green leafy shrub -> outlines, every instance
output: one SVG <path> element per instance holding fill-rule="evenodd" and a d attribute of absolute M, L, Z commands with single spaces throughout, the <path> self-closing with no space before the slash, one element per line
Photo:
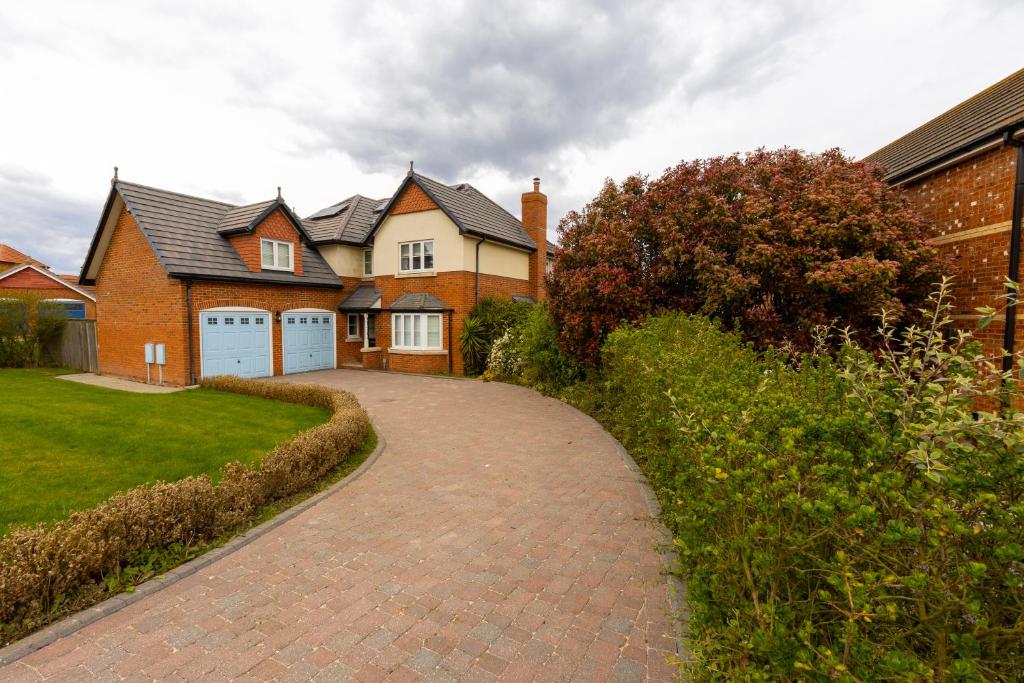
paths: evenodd
<path fill-rule="evenodd" d="M 528 313 L 532 305 L 526 302 L 516 302 L 509 299 L 494 297 L 485 297 L 473 308 L 464 323 L 460 338 L 460 348 L 467 374 L 481 374 L 487 366 L 487 358 L 493 343 L 511 327 L 522 321 Z"/>
<path fill-rule="evenodd" d="M 680 556 L 690 609 L 689 640 L 696 664 L 685 673 L 697 679 L 740 678 L 751 680 L 1014 679 L 1024 666 L 1024 414 L 974 413 L 977 399 L 998 399 L 1002 377 L 976 355 L 969 334 L 946 335 L 949 324 L 943 287 L 926 322 L 898 332 L 886 321 L 881 328 L 877 358 L 843 334 L 846 344 L 838 360 L 817 352 L 792 357 L 771 351 L 761 354 L 706 319 L 676 314 L 648 319 L 641 327 L 612 332 L 603 348 L 602 374 L 570 389 L 565 395 L 600 419 L 630 450 L 655 486 Z"/>
<path fill-rule="evenodd" d="M 0 298 L 0 367 L 37 367 L 43 364 L 44 353 L 48 347 L 60 339 L 66 326 L 66 320 L 61 309 L 55 305 L 30 296 Z"/>
<path fill-rule="evenodd" d="M 188 547 L 210 540 L 254 518 L 260 508 L 310 487 L 362 446 L 369 432 L 369 417 L 351 394 L 316 386 L 266 382 L 227 377 L 204 378 L 204 387 L 331 409 L 331 419 L 280 444 L 257 464 L 248 467 L 237 462 L 225 464 L 216 486 L 205 475 L 167 483 L 140 486 L 118 494 L 91 509 L 74 513 L 56 524 L 16 528 L 0 538 L 0 626 L 48 612 L 74 592 L 118 574 L 128 561 L 144 552 L 178 545 Z"/>
<path fill-rule="evenodd" d="M 545 303 L 527 305 L 524 316 L 505 330 L 504 334 L 495 341 L 489 354 L 485 378 L 524 383 L 549 393 L 553 393 L 580 380 L 583 375 L 582 367 L 572 358 L 562 352 L 558 344 L 558 334 Z"/>

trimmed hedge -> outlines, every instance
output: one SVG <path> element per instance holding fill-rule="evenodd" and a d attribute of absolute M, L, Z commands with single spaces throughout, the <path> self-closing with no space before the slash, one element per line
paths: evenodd
<path fill-rule="evenodd" d="M 215 486 L 207 476 L 190 477 L 174 482 L 140 486 L 116 495 L 93 508 L 76 513 L 52 525 L 17 528 L 0 538 L 0 623 L 12 623 L 33 614 L 47 613 L 72 593 L 120 572 L 129 560 L 142 551 L 167 548 L 179 544 L 186 547 L 211 540 L 255 518 L 261 507 L 308 489 L 361 447 L 369 434 L 369 418 L 353 395 L 312 385 L 287 384 L 223 377 L 203 379 L 203 387 L 329 409 L 331 419 L 278 445 L 254 467 L 234 462 L 223 465 L 219 482 Z"/>

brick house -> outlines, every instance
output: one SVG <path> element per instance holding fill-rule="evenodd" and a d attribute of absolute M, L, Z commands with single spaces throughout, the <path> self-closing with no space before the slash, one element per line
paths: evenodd
<path fill-rule="evenodd" d="M 301 220 L 281 198 L 241 207 L 114 179 L 79 280 L 96 288 L 99 313 L 97 332 L 99 372 L 141 379 L 147 377 L 144 344 L 163 344 L 166 351 L 165 382 L 188 385 L 204 375 L 227 374 L 257 377 L 345 366 L 463 374 L 458 337 L 464 319 L 479 297 L 491 295 L 543 299 L 543 274 L 554 247 L 546 242 L 546 200 L 535 179 L 533 191 L 524 193 L 522 222 L 468 184 L 449 186 L 410 171 L 391 198 L 373 200 L 357 194 Z"/>
<path fill-rule="evenodd" d="M 1020 282 L 1021 208 L 1024 195 L 1024 68 L 864 158 L 885 167 L 888 183 L 903 188 L 919 212 L 936 227 L 931 241 L 958 264 L 954 282 L 954 320 L 982 341 L 986 355 L 998 355 L 1004 349 L 1018 353 L 1022 346 L 1022 323 L 1014 305 L 984 330 L 977 330 L 977 306 L 1001 306 L 998 296 L 1006 294 L 1005 278 Z M 1012 357 L 1004 358 L 1004 369 L 1012 366 Z"/>
<path fill-rule="evenodd" d="M 78 276 L 55 274 L 44 264 L 5 244 L 0 244 L 0 300 L 31 298 L 36 301 L 47 303 L 63 312 L 70 319 L 96 319 L 96 298 L 92 288 L 78 283 Z"/>

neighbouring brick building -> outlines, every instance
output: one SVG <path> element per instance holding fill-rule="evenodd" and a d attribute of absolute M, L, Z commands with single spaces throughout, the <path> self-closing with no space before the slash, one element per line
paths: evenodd
<path fill-rule="evenodd" d="M 903 187 L 919 212 L 936 226 L 932 242 L 954 259 L 957 269 L 954 282 L 955 322 L 981 339 L 986 355 L 997 355 L 1005 350 L 1020 352 L 1024 338 L 1024 322 L 1012 305 L 984 330 L 977 330 L 977 307 L 1006 305 L 999 297 L 1007 293 L 1006 277 L 1019 282 L 1021 203 L 1024 198 L 1024 68 L 865 158 L 885 167 L 889 183 Z"/>
<path fill-rule="evenodd" d="M 72 319 L 96 319 L 96 300 L 93 288 L 78 284 L 78 276 L 55 274 L 44 264 L 5 244 L 0 244 L 0 301 L 18 301 L 31 300 L 35 302 L 47 304 Z"/>
<path fill-rule="evenodd" d="M 344 366 L 462 374 L 458 339 L 462 324 L 475 302 L 488 295 L 543 299 L 543 277 L 554 247 L 546 241 L 546 200 L 535 178 L 533 190 L 522 195 L 522 222 L 468 184 L 446 185 L 410 171 L 391 198 L 373 200 L 357 194 L 301 220 L 280 198 L 243 207 L 114 180 L 81 274 L 81 283 L 96 286 L 99 315 L 97 334 L 99 372 L 135 378 L 147 378 L 146 344 L 162 345 L 164 381 L 186 385 L 205 375 L 228 374 L 256 377 Z"/>

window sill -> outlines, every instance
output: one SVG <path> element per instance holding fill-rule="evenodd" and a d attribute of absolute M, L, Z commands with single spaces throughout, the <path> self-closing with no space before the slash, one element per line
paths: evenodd
<path fill-rule="evenodd" d="M 347 342 L 363 342 L 362 337 L 356 336 L 354 337 L 346 337 L 345 340 Z"/>
<path fill-rule="evenodd" d="M 362 350 L 360 351 L 364 353 L 371 352 L 378 352 L 382 350 L 381 347 L 375 346 L 373 347 L 369 347 L 360 349 Z"/>
<path fill-rule="evenodd" d="M 417 349 L 395 348 L 393 347 L 389 349 L 389 354 L 394 355 L 430 355 L 447 356 L 449 351 L 442 349 Z"/>
<path fill-rule="evenodd" d="M 262 271 L 288 272 L 294 273 L 294 268 L 280 267 L 276 267 L 263 265 L 261 268 Z"/>
<path fill-rule="evenodd" d="M 400 272 L 393 277 L 398 278 L 429 277 L 436 277 L 437 273 L 433 270 L 428 271 L 422 271 Z"/>
<path fill-rule="evenodd" d="M 364 281 L 373 281 L 374 279 L 374 275 L 370 274 L 372 275 L 364 275 L 360 278 Z"/>

